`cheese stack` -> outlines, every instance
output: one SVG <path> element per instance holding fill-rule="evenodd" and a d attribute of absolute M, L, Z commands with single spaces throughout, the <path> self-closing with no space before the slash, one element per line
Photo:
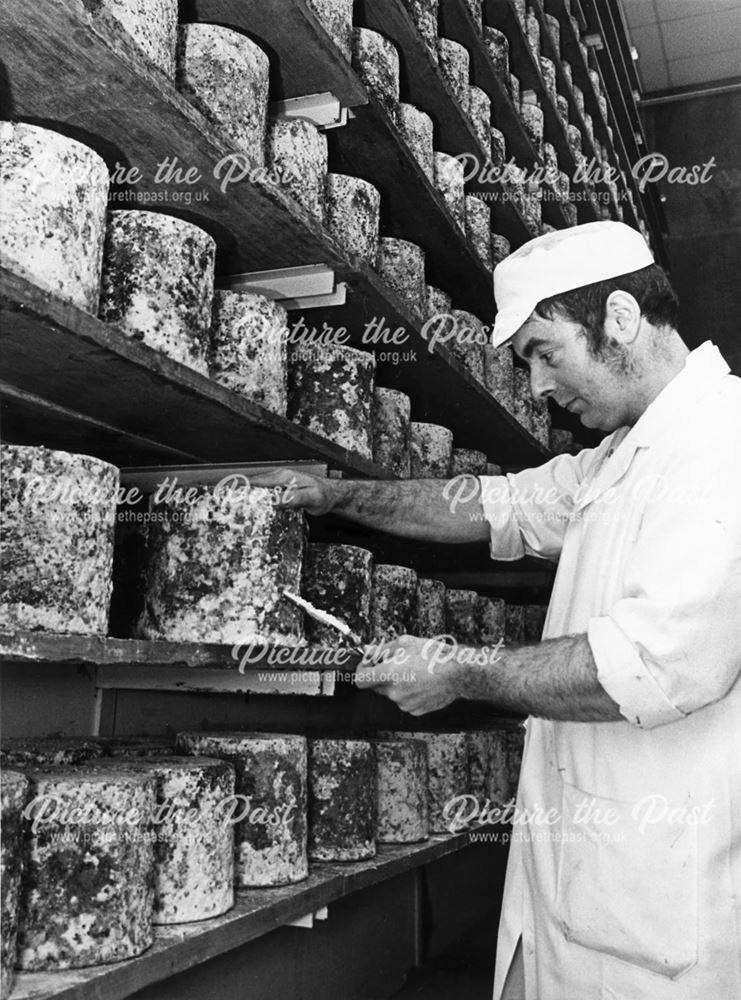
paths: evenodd
<path fill-rule="evenodd" d="M 234 825 L 235 883 L 240 888 L 286 885 L 301 881 L 308 876 L 307 842 L 307 755 L 306 738 L 296 735 L 260 733 L 205 733 L 178 733 L 177 743 L 180 751 L 198 756 L 218 757 L 229 762 L 235 770 L 237 806 L 231 821 L 239 820 Z"/>

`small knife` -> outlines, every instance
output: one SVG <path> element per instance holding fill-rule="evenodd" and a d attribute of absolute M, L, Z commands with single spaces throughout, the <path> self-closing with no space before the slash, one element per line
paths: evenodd
<path fill-rule="evenodd" d="M 303 598 L 286 588 L 282 593 L 285 597 L 304 610 L 307 615 L 315 620 L 336 630 L 349 639 L 357 653 L 365 654 L 364 646 L 361 638 L 342 620 L 331 614 L 316 608 Z"/>

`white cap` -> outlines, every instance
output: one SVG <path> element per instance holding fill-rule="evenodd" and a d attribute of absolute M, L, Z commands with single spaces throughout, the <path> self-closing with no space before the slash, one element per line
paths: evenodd
<path fill-rule="evenodd" d="M 561 293 L 636 271 L 654 263 L 653 256 L 641 233 L 618 221 L 599 221 L 548 233 L 526 243 L 498 264 L 494 271 L 494 291 L 497 307 L 492 342 L 496 347 L 508 341 L 528 319 L 540 301 Z"/>

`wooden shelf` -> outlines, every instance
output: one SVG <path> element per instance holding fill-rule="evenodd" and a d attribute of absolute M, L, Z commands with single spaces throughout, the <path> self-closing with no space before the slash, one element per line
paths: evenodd
<path fill-rule="evenodd" d="M 536 61 L 512 3 L 508 0 L 485 0 L 485 17 L 491 25 L 504 33 L 509 40 L 511 67 L 520 79 L 523 90 L 534 90 L 538 96 L 544 116 L 544 139 L 554 146 L 558 155 L 559 165 L 569 176 L 580 223 L 595 221 L 600 216 L 590 199 L 590 192 L 585 183 L 573 181 L 577 166 L 574 154 L 569 144 L 566 128 L 545 84 L 540 65 Z M 541 34 L 546 30 L 541 19 Z M 547 50 L 550 58 L 554 58 L 551 50 Z M 582 130 L 587 140 L 585 125 Z"/>
<path fill-rule="evenodd" d="M 435 149 L 453 155 L 465 154 L 476 158 L 483 165 L 490 157 L 490 151 L 481 149 L 469 118 L 460 106 L 400 0 L 361 0 L 359 11 L 364 25 L 391 38 L 401 51 L 402 97 L 428 114 L 434 122 Z M 472 178 L 466 186 L 469 193 L 485 192 L 493 209 L 492 228 L 507 238 L 514 250 L 533 236 L 516 206 L 502 197 L 506 189 L 498 182 L 491 183 Z M 524 163 L 532 162 L 537 156 L 520 123 L 519 127 L 506 135 L 508 143 L 515 143 L 508 152 L 522 157 Z"/>
<path fill-rule="evenodd" d="M 221 191 L 225 168 L 217 166 L 235 152 L 222 133 L 177 92 L 173 84 L 141 54 L 115 19 L 101 11 L 91 16 L 81 0 L 63 0 L 33 7 L 22 0 L 7 0 L 0 12 L 0 27 L 4 35 L 3 58 L 8 84 L 4 117 L 25 120 L 66 133 L 96 150 L 112 169 L 118 163 L 138 167 L 144 177 L 135 189 L 113 190 L 110 208 L 154 208 L 185 218 L 206 230 L 218 241 L 217 268 L 222 274 L 321 263 L 334 267 L 344 262 L 318 221 L 286 195 L 280 186 L 258 178 L 234 182 Z M 202 177 L 195 185 L 155 182 L 158 163 L 176 158 L 176 167 L 197 169 Z M 168 199 L 151 203 L 142 200 L 148 195 Z M 187 193 L 192 198 L 189 208 L 181 200 Z"/>
<path fill-rule="evenodd" d="M 347 60 L 327 33 L 317 16 L 304 0 L 262 0 L 246 3 L 241 0 L 185 0 L 181 3 L 180 20 L 209 22 L 237 29 L 254 37 L 269 52 L 271 65 L 270 91 L 272 99 L 286 99 L 329 92 L 333 94 L 344 107 L 353 107 L 366 103 L 367 91 Z"/>
<path fill-rule="evenodd" d="M 518 109 L 513 103 L 506 85 L 497 74 L 482 37 L 476 27 L 464 0 L 448 0 L 439 6 L 440 35 L 462 43 L 469 50 L 472 82 L 483 89 L 492 100 L 492 114 L 497 126 L 505 135 L 508 151 L 522 166 L 533 166 L 540 162 L 540 158 L 522 122 Z"/>
<path fill-rule="evenodd" d="M 0 663 L 18 663 L 41 665 L 79 664 L 94 669 L 96 686 L 101 689 L 307 695 L 332 695 L 337 679 L 349 679 L 360 661 L 359 654 L 343 649 L 323 650 L 315 647 L 235 646 L 210 643 L 175 642 L 66 635 L 25 630 L 14 632 L 0 631 Z"/>
<path fill-rule="evenodd" d="M 330 167 L 366 179 L 381 191 L 381 234 L 411 240 L 425 250 L 427 281 L 453 295 L 456 307 L 471 311 L 487 324 L 491 323 L 496 312 L 491 271 L 482 263 L 465 234 L 452 216 L 442 196 L 429 180 L 386 111 L 375 99 L 371 98 L 369 104 L 356 110 L 354 118 L 343 128 L 330 132 Z"/>
<path fill-rule="evenodd" d="M 13 388 L 3 402 L 7 421 L 4 434 L 15 443 L 58 443 L 59 429 L 55 425 L 58 409 L 84 417 L 76 440 L 96 442 L 95 432 L 123 433 L 117 453 L 126 456 L 126 464 L 145 464 L 154 440 L 171 456 L 199 462 L 316 459 L 354 476 L 392 478 L 385 469 L 270 411 L 139 342 L 129 339 L 120 329 L 54 297 L 6 269 L 0 268 L 0 353 L 5 380 Z M 332 310 L 327 321 L 346 324 L 359 341 L 368 318 L 383 316 L 389 327 L 406 329 L 408 340 L 399 353 L 410 357 L 396 364 L 393 358 L 379 361 L 377 383 L 408 392 L 413 397 L 413 419 L 442 421 L 453 430 L 459 447 L 479 448 L 492 454 L 492 460 L 508 463 L 512 456 L 525 461 L 542 459 L 548 453 L 442 345 L 431 354 L 418 326 L 370 269 L 346 275 L 352 291 L 340 317 Z M 34 416 L 32 433 L 21 422 L 31 411 Z"/>
<path fill-rule="evenodd" d="M 122 330 L 54 297 L 6 269 L 0 267 L 0 351 L 3 376 L 16 389 L 7 398 L 9 426 L 3 431 L 7 439 L 17 441 L 29 436 L 18 423 L 26 411 L 34 409 L 36 444 L 47 441 L 46 426 L 55 434 L 56 408 L 83 415 L 82 434 L 97 422 L 104 423 L 111 433 L 122 432 L 121 449 L 131 446 L 130 464 L 144 464 L 135 439 L 157 442 L 181 457 L 206 461 L 315 458 L 344 471 L 376 478 L 391 478 L 384 469 L 275 414 L 142 343 L 127 337 Z M 36 409 L 32 406 L 34 397 L 45 402 Z"/>
<path fill-rule="evenodd" d="M 339 864 L 322 863 L 312 864 L 309 878 L 293 886 L 238 891 L 236 904 L 227 914 L 207 921 L 156 928 L 154 944 L 148 951 L 135 959 L 104 966 L 53 973 L 18 973 L 10 1000 L 123 1000 L 140 990 L 207 961 L 332 904 L 352 893 L 378 884 L 464 849 L 470 844 L 469 834 L 437 835 L 422 843 L 413 845 L 381 845 L 375 858 L 362 862 Z M 332 920 L 331 907 L 327 919 Z"/>

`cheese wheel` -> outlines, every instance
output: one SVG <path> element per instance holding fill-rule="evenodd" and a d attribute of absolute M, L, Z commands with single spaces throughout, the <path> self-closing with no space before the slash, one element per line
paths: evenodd
<path fill-rule="evenodd" d="M 434 317 L 445 316 L 449 314 L 452 306 L 452 300 L 450 295 L 443 291 L 431 285 L 426 285 L 426 316 L 428 320 Z"/>
<path fill-rule="evenodd" d="M 353 51 L 352 62 L 361 78 L 371 93 L 385 108 L 395 121 L 400 92 L 400 66 L 399 53 L 394 43 L 388 38 L 378 32 L 365 28 L 357 28 L 353 28 Z"/>
<path fill-rule="evenodd" d="M 483 349 L 484 367 L 484 383 L 491 394 L 508 412 L 512 413 L 514 408 L 514 357 L 511 348 L 506 345 L 496 347 L 491 344 L 486 344 Z"/>
<path fill-rule="evenodd" d="M 299 735 L 239 732 L 219 733 L 178 733 L 177 742 L 181 752 L 220 758 L 229 762 L 235 770 L 237 808 L 231 819 L 234 824 L 235 882 L 240 888 L 285 885 L 301 881 L 308 876 L 307 843 L 307 740 Z"/>
<path fill-rule="evenodd" d="M 468 754 L 469 776 L 468 794 L 475 798 L 479 807 L 483 806 L 487 796 L 487 773 L 489 761 L 489 749 L 486 731 L 468 731 L 466 735 Z"/>
<path fill-rule="evenodd" d="M 334 443 L 367 459 L 372 459 L 372 404 L 376 362 L 373 354 L 350 347 L 326 345 L 318 356 L 292 352 L 289 361 L 289 374 L 288 417 Z"/>
<path fill-rule="evenodd" d="M 434 184 L 433 122 L 429 115 L 409 103 L 400 103 L 398 109 L 398 121 L 399 129 L 406 141 L 407 145 L 431 183 Z"/>
<path fill-rule="evenodd" d="M 524 729 L 519 728 L 515 730 L 508 730 L 504 732 L 505 752 L 508 787 L 508 799 L 516 798 L 518 788 L 524 748 L 525 734 Z"/>
<path fill-rule="evenodd" d="M 97 312 L 99 296 L 109 178 L 105 162 L 96 152 L 79 142 L 51 130 L 24 123 L 4 121 L 0 123 L 0 178 L 2 185 L 0 204 L 0 265 L 16 272 L 47 291 L 93 314 Z"/>
<path fill-rule="evenodd" d="M 524 624 L 524 607 L 521 605 L 516 605 L 507 603 L 505 607 L 505 641 L 507 645 L 514 644 L 521 644 L 525 641 Z"/>
<path fill-rule="evenodd" d="M 508 802 L 516 792 L 516 786 L 513 792 L 510 786 L 507 752 L 507 734 L 503 731 L 490 731 L 486 733 L 487 739 L 487 764 L 485 777 L 486 783 L 486 799 L 494 806 L 500 808 Z"/>
<path fill-rule="evenodd" d="M 284 417 L 287 410 L 287 356 L 288 328 L 286 311 L 280 304 L 262 295 L 247 292 L 218 290 L 214 292 L 211 334 L 210 376 L 221 384 Z"/>
<path fill-rule="evenodd" d="M 447 589 L 446 594 L 446 630 L 456 640 L 461 643 L 477 645 L 479 636 L 478 617 L 478 606 L 479 596 L 475 591 L 462 589 Z"/>
<path fill-rule="evenodd" d="M 215 243 L 211 236 L 195 225 L 165 214 L 136 210 L 122 210 L 109 213 L 105 244 L 99 318 L 120 325 L 133 340 L 140 340 L 185 365 L 206 375 L 214 279 Z"/>
<path fill-rule="evenodd" d="M 487 457 L 485 453 L 477 450 L 468 449 L 454 448 L 452 453 L 451 472 L 451 477 L 463 475 L 472 475 L 477 476 L 486 475 Z"/>
<path fill-rule="evenodd" d="M 507 148 L 505 136 L 498 128 L 492 126 L 491 133 L 491 143 L 490 152 L 493 165 L 502 171 L 507 160 Z"/>
<path fill-rule="evenodd" d="M 483 12 L 482 14 L 483 0 L 465 0 L 465 4 L 469 12 L 478 33 L 481 34 L 483 29 L 482 24 Z"/>
<path fill-rule="evenodd" d="M 130 757 L 143 756 L 147 757 L 160 756 L 172 756 L 175 752 L 175 742 L 174 737 L 133 736 L 92 737 L 91 741 L 95 748 L 100 751 L 103 756 L 112 757 L 123 755 Z"/>
<path fill-rule="evenodd" d="M 536 62 L 540 59 L 540 23 L 537 15 L 532 10 L 528 10 L 526 17 L 526 29 L 528 45 Z"/>
<path fill-rule="evenodd" d="M 377 776 L 375 755 L 369 741 L 350 739 L 309 739 L 309 856 L 316 861 L 357 861 L 376 856 L 375 836 L 377 821 Z"/>
<path fill-rule="evenodd" d="M 137 956 L 149 948 L 153 941 L 152 916 L 154 885 L 154 848 L 151 823 L 156 810 L 156 784 L 153 776 L 125 768 L 105 768 L 97 764 L 30 774 L 27 863 L 23 886 L 22 917 L 19 930 L 17 966 L 26 971 L 50 971 L 105 964 Z"/>
<path fill-rule="evenodd" d="M 373 555 L 370 551 L 355 546 L 328 544 L 310 544 L 307 548 L 302 581 L 302 594 L 312 604 L 319 609 L 335 616 L 346 624 L 365 642 L 369 629 Z M 318 622 L 307 616 L 305 622 L 307 638 L 310 643 L 331 648 L 352 646 L 352 641 L 332 627 Z"/>
<path fill-rule="evenodd" d="M 477 617 L 479 640 L 482 645 L 488 647 L 495 647 L 505 638 L 505 624 L 506 606 L 504 600 L 499 598 L 495 599 L 479 596 L 477 604 Z"/>
<path fill-rule="evenodd" d="M 479 317 L 465 310 L 453 309 L 451 313 L 455 320 L 454 335 L 448 342 L 454 353 L 478 382 L 484 383 L 484 348 L 488 340 L 488 336 Z"/>
<path fill-rule="evenodd" d="M 429 809 L 427 791 L 427 748 L 424 741 L 409 739 L 381 740 L 373 739 L 372 743 L 377 769 L 377 825 L 376 838 L 378 843 L 413 843 L 427 839 L 429 835 Z"/>
<path fill-rule="evenodd" d="M 543 153 L 544 117 L 543 111 L 537 104 L 531 103 L 522 103 L 520 107 L 520 115 L 524 128 L 535 148 L 537 153 L 542 157 Z"/>
<path fill-rule="evenodd" d="M 414 732 L 399 732 L 378 734 L 386 738 L 423 739 L 427 746 L 428 756 L 428 795 L 430 834 L 449 833 L 451 820 L 461 796 L 467 795 L 470 783 L 469 746 L 467 732 L 453 732 L 447 733 L 418 731 Z"/>
<path fill-rule="evenodd" d="M 561 54 L 560 49 L 560 22 L 556 16 L 548 13 L 544 15 L 548 30 L 551 36 L 556 53 L 560 59 Z M 591 75 L 593 71 L 590 71 L 590 77 Z"/>
<path fill-rule="evenodd" d="M 492 255 L 494 266 L 510 255 L 511 249 L 509 240 L 500 234 L 492 233 Z"/>
<path fill-rule="evenodd" d="M 5 769 L 0 774 L 0 903 L 0 1000 L 5 1000 L 10 994 L 13 987 L 17 937 L 24 847 L 22 814 L 28 796 L 29 784 L 28 778 L 22 773 Z"/>
<path fill-rule="evenodd" d="M 234 905 L 234 832 L 230 819 L 239 811 L 234 801 L 235 773 L 230 763 L 214 758 L 172 755 L 155 757 L 108 758 L 100 762 L 102 768 L 122 768 L 154 776 L 156 788 L 156 807 L 153 820 L 154 856 L 154 888 L 153 921 L 154 925 L 175 924 L 212 918 L 228 911 Z"/>
<path fill-rule="evenodd" d="M 292 647 L 303 643 L 302 612 L 283 596 L 284 588 L 299 592 L 304 540 L 304 520 L 301 512 L 284 510 L 275 505 L 276 493 L 265 489 L 232 489 L 217 487 L 193 487 L 194 499 L 188 503 L 167 497 L 151 507 L 156 516 L 150 524 L 146 560 L 146 603 L 139 625 L 139 635 L 144 638 L 191 642 L 278 644 Z"/>
<path fill-rule="evenodd" d="M 381 237 L 379 244 L 378 267 L 379 275 L 409 308 L 417 320 L 424 316 L 426 296 L 425 271 L 425 255 L 421 248 L 415 244 L 405 240 L 387 237 Z"/>
<path fill-rule="evenodd" d="M 473 246 L 476 253 L 487 268 L 491 269 L 492 263 L 491 240 L 491 209 L 483 200 L 471 195 L 466 195 L 465 200 L 466 233 L 469 241 Z"/>
<path fill-rule="evenodd" d="M 515 107 L 519 106 L 521 89 L 519 78 L 514 74 L 510 72 L 509 81 L 509 92 L 511 100 Z"/>
<path fill-rule="evenodd" d="M 523 613 L 524 619 L 523 630 L 524 628 L 524 641 L 528 643 L 539 643 L 542 639 L 547 613 L 547 607 L 542 605 L 525 605 Z"/>
<path fill-rule="evenodd" d="M 85 738 L 57 737 L 53 738 L 13 737 L 3 739 L 0 743 L 0 765 L 4 767 L 29 768 L 34 769 L 73 765 L 104 756 L 104 750 L 95 737 Z"/>
<path fill-rule="evenodd" d="M 411 401 L 406 394 L 396 390 L 377 387 L 374 391 L 373 414 L 373 459 L 375 463 L 387 469 L 400 478 L 409 478 L 411 469 L 410 446 L 410 438 L 411 432 L 410 419 Z"/>
<path fill-rule="evenodd" d="M 342 54 L 349 62 L 352 52 L 353 0 L 308 0 L 308 4 L 315 13 Z"/>
<path fill-rule="evenodd" d="M 469 117 L 481 149 L 487 154 L 491 145 L 491 100 L 488 94 L 478 86 L 469 86 Z"/>
<path fill-rule="evenodd" d="M 99 0 L 99 2 L 86 8 L 88 15 L 94 17 L 103 10 L 116 18 L 129 34 L 141 51 L 171 79 L 175 76 L 175 57 L 177 41 L 178 9 L 177 0 Z"/>
<path fill-rule="evenodd" d="M 326 182 L 326 223 L 329 233 L 348 253 L 375 267 L 377 262 L 379 241 L 380 207 L 380 193 L 373 185 L 359 178 L 342 174 L 329 173 Z"/>
<path fill-rule="evenodd" d="M 326 210 L 326 187 L 328 152 L 326 136 L 313 123 L 301 118 L 269 120 L 267 134 L 267 157 L 270 167 L 278 175 L 282 189 L 309 213 L 323 222 Z"/>
<path fill-rule="evenodd" d="M 507 36 L 497 29 L 484 25 L 484 41 L 491 61 L 497 74 L 503 82 L 507 82 L 510 74 L 509 61 L 510 55 L 509 42 Z"/>
<path fill-rule="evenodd" d="M 555 454 L 573 454 L 574 440 L 572 432 L 556 428 L 551 428 L 550 435 L 550 450 Z"/>
<path fill-rule="evenodd" d="M 541 69 L 546 88 L 553 102 L 555 103 L 557 91 L 557 75 L 555 63 L 550 59 L 541 55 L 540 60 Z"/>
<path fill-rule="evenodd" d="M 467 48 L 458 42 L 447 38 L 439 38 L 437 44 L 439 65 L 443 77 L 448 84 L 454 96 L 463 110 L 468 114 L 470 101 L 469 85 L 470 69 L 470 54 Z"/>
<path fill-rule="evenodd" d="M 446 632 L 445 597 L 446 591 L 445 584 L 437 580 L 425 578 L 419 577 L 412 606 L 411 627 L 411 634 L 424 638 L 442 637 Z"/>
<path fill-rule="evenodd" d="M 547 400 L 541 399 L 533 399 L 531 419 L 532 432 L 537 441 L 547 449 L 550 443 L 550 433 L 551 419 L 550 412 Z"/>
<path fill-rule="evenodd" d="M 516 365 L 513 370 L 514 391 L 513 402 L 513 414 L 519 422 L 528 432 L 532 433 L 532 424 L 533 398 L 530 388 L 530 377 L 528 371 Z"/>
<path fill-rule="evenodd" d="M 237 150 L 246 154 L 256 166 L 263 167 L 265 162 L 265 141 L 270 59 L 262 48 L 244 34 L 218 24 L 204 23 L 180 24 L 178 32 L 177 87 L 202 113 L 216 124 Z"/>
<path fill-rule="evenodd" d="M 445 153 L 435 151 L 434 155 L 435 177 L 435 185 L 442 196 L 452 217 L 461 229 L 465 232 L 465 171 L 463 163 L 458 159 Z"/>
<path fill-rule="evenodd" d="M 439 8 L 439 0 L 402 0 L 428 49 L 433 60 L 437 63 L 438 18 Z"/>
<path fill-rule="evenodd" d="M 449 478 L 452 456 L 453 434 L 449 429 L 439 425 L 412 421 L 410 442 L 411 456 L 411 478 Z"/>
<path fill-rule="evenodd" d="M 7 629 L 32 629 L 76 635 L 106 635 L 112 585 L 113 537 L 119 479 L 118 469 L 93 457 L 33 447 L 4 445 L 0 449 L 0 497 L 3 514 L 0 527 L 0 627 Z"/>
<path fill-rule="evenodd" d="M 415 571 L 406 567 L 386 564 L 375 564 L 373 571 L 373 580 L 370 605 L 370 643 L 384 643 L 404 634 L 409 634 L 412 624 L 412 605 L 416 594 L 417 578 Z"/>

